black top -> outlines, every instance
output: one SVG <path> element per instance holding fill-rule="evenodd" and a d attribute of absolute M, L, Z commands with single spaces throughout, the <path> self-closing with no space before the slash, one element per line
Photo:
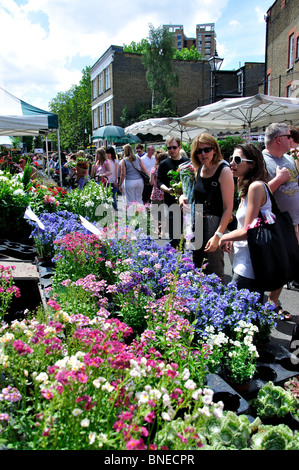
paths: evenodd
<path fill-rule="evenodd" d="M 166 174 L 171 170 L 176 170 L 181 163 L 190 162 L 190 158 L 183 156 L 178 160 L 174 160 L 169 157 L 162 161 L 159 165 L 157 175 L 157 185 L 159 189 L 162 184 L 165 184 L 169 189 L 171 178 Z M 168 193 L 164 192 L 164 202 L 169 206 L 177 202 L 174 196 Z"/>
<path fill-rule="evenodd" d="M 195 203 L 204 204 L 204 212 L 221 217 L 223 212 L 223 203 L 220 185 L 218 180 L 222 170 L 227 164 L 222 161 L 218 167 L 213 176 L 208 178 L 201 178 L 200 173 L 201 168 L 199 168 L 197 173 L 197 177 L 194 189 L 194 195 Z"/>

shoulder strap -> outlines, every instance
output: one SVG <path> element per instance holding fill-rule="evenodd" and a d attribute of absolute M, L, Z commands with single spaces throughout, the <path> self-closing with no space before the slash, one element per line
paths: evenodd
<path fill-rule="evenodd" d="M 204 204 L 207 205 L 208 205 L 211 200 L 214 193 L 219 183 L 218 184 L 220 174 L 222 170 L 226 164 L 222 162 L 218 167 L 214 174 L 211 178 L 212 180 L 211 184 L 211 188 L 207 197 Z"/>
<path fill-rule="evenodd" d="M 272 207 L 272 211 L 275 215 L 276 214 L 280 213 L 280 210 L 274 197 L 267 183 L 264 182 L 265 187 L 269 194 L 271 201 Z"/>

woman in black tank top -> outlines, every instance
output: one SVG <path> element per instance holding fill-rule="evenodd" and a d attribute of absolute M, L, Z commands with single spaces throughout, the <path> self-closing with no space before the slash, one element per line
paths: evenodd
<path fill-rule="evenodd" d="M 219 248 L 219 241 L 226 229 L 232 215 L 234 196 L 234 182 L 231 170 L 228 164 L 223 159 L 218 142 L 214 137 L 207 133 L 203 133 L 196 137 L 192 143 L 191 152 L 191 160 L 196 172 L 196 181 L 194 189 L 194 195 L 196 207 L 195 228 L 195 249 L 193 255 L 195 266 L 200 268 L 205 258 L 208 264 L 204 271 L 208 274 L 216 273 L 222 280 L 224 276 L 224 254 Z M 187 203 L 186 197 L 181 196 L 180 201 L 180 206 L 184 209 Z"/>

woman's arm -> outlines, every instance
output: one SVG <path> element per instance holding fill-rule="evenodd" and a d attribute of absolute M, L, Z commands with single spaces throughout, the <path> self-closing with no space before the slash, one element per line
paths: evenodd
<path fill-rule="evenodd" d="M 228 241 L 232 242 L 237 241 L 246 240 L 247 236 L 247 226 L 251 224 L 259 215 L 261 207 L 265 204 L 267 196 L 265 188 L 263 183 L 259 181 L 254 181 L 250 186 L 248 192 L 248 200 L 244 226 L 243 228 L 234 230 L 234 231 L 224 234 L 220 241 L 220 248 Z"/>
<path fill-rule="evenodd" d="M 117 186 L 118 182 L 118 175 L 119 163 L 116 159 L 115 161 L 115 181 L 114 186 Z"/>
<path fill-rule="evenodd" d="M 119 191 L 122 192 L 122 185 L 126 175 L 126 169 L 124 160 L 122 160 L 120 164 L 120 178 L 119 187 Z"/>
<path fill-rule="evenodd" d="M 106 160 L 105 164 L 106 172 L 101 176 L 104 176 L 108 178 L 111 174 L 112 176 L 112 170 L 110 164 L 108 160 Z"/>

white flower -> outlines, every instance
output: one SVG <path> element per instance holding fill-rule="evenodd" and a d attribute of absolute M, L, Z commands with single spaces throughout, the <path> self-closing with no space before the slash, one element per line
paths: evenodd
<path fill-rule="evenodd" d="M 185 384 L 185 388 L 189 390 L 195 390 L 196 386 L 196 384 L 193 380 L 189 379 L 190 380 L 187 380 Z"/>
<path fill-rule="evenodd" d="M 46 382 L 48 380 L 48 376 L 47 373 L 43 372 L 42 372 L 36 376 L 35 379 L 36 381 L 41 382 Z"/>
<path fill-rule="evenodd" d="M 103 377 L 100 377 L 92 381 L 93 384 L 97 389 L 100 388 L 101 384 L 105 382 L 107 380 Z"/>
<path fill-rule="evenodd" d="M 165 393 L 162 398 L 164 406 L 170 406 L 171 401 L 170 398 L 169 394 L 167 393 Z"/>
<path fill-rule="evenodd" d="M 197 401 L 199 400 L 199 398 L 202 394 L 202 390 L 200 389 L 196 390 L 192 393 L 192 398 Z"/>
<path fill-rule="evenodd" d="M 0 343 L 5 343 L 3 344 L 10 342 L 13 338 L 14 340 L 14 335 L 11 333 L 5 333 L 0 339 Z"/>
<path fill-rule="evenodd" d="M 81 409 L 77 408 L 75 408 L 72 412 L 73 416 L 75 416 L 75 417 L 80 415 L 83 411 Z"/>
<path fill-rule="evenodd" d="M 144 391 L 136 393 L 136 398 L 138 399 L 138 403 L 140 403 L 138 404 L 147 403 L 149 399 L 148 393 L 144 390 Z"/>
<path fill-rule="evenodd" d="M 211 413 L 210 415 L 210 410 L 208 406 L 205 406 L 199 410 L 199 413 L 203 415 L 203 416 L 210 417 Z"/>
<path fill-rule="evenodd" d="M 212 402 L 212 398 L 214 398 L 210 395 L 204 395 L 202 399 L 203 404 L 206 405 L 210 405 Z"/>
<path fill-rule="evenodd" d="M 182 379 L 183 381 L 188 380 L 190 376 L 190 372 L 189 370 L 185 368 L 182 375 Z"/>
<path fill-rule="evenodd" d="M 102 390 L 105 391 L 105 390 L 109 392 L 110 393 L 112 393 L 114 391 L 114 387 L 112 385 L 111 386 L 109 382 L 107 382 L 102 386 Z"/>
<path fill-rule="evenodd" d="M 80 424 L 82 427 L 88 427 L 90 423 L 90 420 L 86 418 L 82 420 Z"/>
<path fill-rule="evenodd" d="M 171 421 L 171 419 L 170 415 L 166 412 L 162 412 L 162 413 L 161 415 L 163 420 L 167 421 Z"/>
<path fill-rule="evenodd" d="M 213 410 L 213 414 L 216 418 L 220 418 L 224 415 L 223 414 L 224 405 L 222 401 L 220 401 L 215 404 Z"/>
<path fill-rule="evenodd" d="M 20 196 L 18 195 L 22 196 L 25 195 L 25 192 L 21 189 L 16 189 L 13 193 L 14 196 Z"/>
<path fill-rule="evenodd" d="M 94 432 L 90 432 L 89 435 L 89 444 L 92 445 L 95 441 L 96 437 L 96 433 Z"/>

